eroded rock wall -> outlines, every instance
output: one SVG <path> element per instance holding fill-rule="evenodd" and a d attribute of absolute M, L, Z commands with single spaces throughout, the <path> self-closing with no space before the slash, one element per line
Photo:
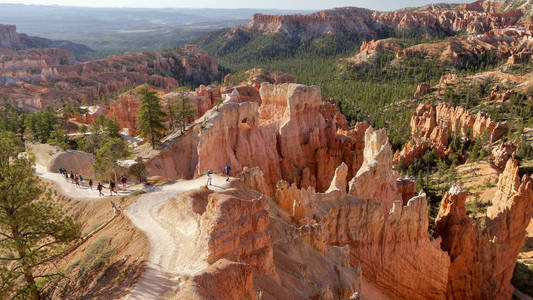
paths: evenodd
<path fill-rule="evenodd" d="M 350 183 L 350 194 L 340 188 L 335 188 L 327 193 L 317 193 L 312 189 L 300 189 L 283 181 L 278 183 L 275 196 L 275 201 L 279 208 L 287 212 L 293 222 L 310 227 L 305 232 L 310 244 L 320 252 L 331 246 L 348 246 L 349 261 L 352 266 L 361 265 L 363 277 L 392 299 L 444 299 L 446 294 L 447 272 L 450 262 L 447 254 L 440 249 L 440 240 L 433 240 L 428 234 L 427 202 L 424 195 L 413 197 L 403 205 L 403 198 L 391 164 L 392 157 L 389 144 L 384 132 L 368 128 L 365 135 L 365 161 L 358 173 Z M 331 186 L 341 185 L 346 180 L 342 165 L 337 170 L 335 180 Z M 405 193 L 414 193 L 414 188 L 405 187 Z M 356 191 L 366 198 L 354 197 Z"/>

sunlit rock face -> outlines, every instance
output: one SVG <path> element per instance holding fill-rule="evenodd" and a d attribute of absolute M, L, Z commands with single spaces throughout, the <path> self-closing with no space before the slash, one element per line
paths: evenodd
<path fill-rule="evenodd" d="M 340 130 L 338 126 L 345 127 L 345 120 L 334 106 L 322 102 L 320 88 L 294 84 L 283 84 L 275 85 L 264 82 L 260 88 L 261 104 L 255 102 L 234 102 L 229 99 L 218 108 L 210 110 L 201 118 L 182 136 L 171 136 L 163 149 L 148 160 L 148 166 L 153 173 L 172 178 L 187 178 L 212 170 L 221 172 L 227 164 L 236 175 L 246 167 L 258 167 L 262 170 L 267 186 L 272 187 L 281 179 L 303 188 L 314 187 L 320 192 L 328 189 L 335 172 L 335 168 L 343 162 L 347 165 L 348 180 L 353 177 L 363 163 L 364 133 L 369 124 L 360 123 L 353 129 L 348 131 Z"/>

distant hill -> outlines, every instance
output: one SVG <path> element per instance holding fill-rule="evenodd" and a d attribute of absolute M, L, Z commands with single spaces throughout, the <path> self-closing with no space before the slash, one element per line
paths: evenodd
<path fill-rule="evenodd" d="M 249 22 L 254 13 L 277 14 L 283 14 L 306 13 L 311 11 L 269 10 L 245 9 L 185 9 L 171 8 L 159 9 L 137 8 L 99 8 L 10 4 L 0 4 L 0 20 L 6 24 L 15 24 L 20 31 L 32 35 L 55 40 L 67 40 L 86 45 L 99 52 L 88 55 L 84 59 L 101 58 L 110 54 L 117 54 L 129 51 L 158 51 L 180 46 L 206 33 L 223 28 L 233 27 Z"/>
<path fill-rule="evenodd" d="M 525 16 L 532 16 L 533 14 L 533 1 L 531 0 L 500 0 L 500 1 L 503 5 L 503 9 L 506 10 L 516 9 L 520 9 L 524 11 Z"/>
<path fill-rule="evenodd" d="M 28 36 L 27 34 L 18 33 L 15 25 L 4 25 L 0 24 L 0 48 L 3 48 L 13 50 L 22 50 L 34 48 L 60 48 L 72 52 L 76 58 L 79 58 L 94 52 L 94 50 L 84 45 L 64 40 L 53 40 L 44 38 Z"/>

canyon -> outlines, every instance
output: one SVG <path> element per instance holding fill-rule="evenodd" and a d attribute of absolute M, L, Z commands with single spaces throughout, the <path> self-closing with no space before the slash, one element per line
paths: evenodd
<path fill-rule="evenodd" d="M 34 46 L 27 35 L 18 34 L 14 26 L 0 26 L 0 95 L 23 110 L 36 111 L 52 105 L 59 109 L 71 100 L 82 110 L 71 117 L 70 123 L 90 125 L 100 116 L 117 122 L 122 136 L 129 142 L 129 155 L 118 163 L 122 173 L 133 160 L 146 168 L 147 182 L 129 183 L 116 198 L 110 198 L 114 212 L 127 227 L 124 244 L 129 236 L 142 236 L 135 271 L 117 298 L 138 299 L 446 299 L 509 299 L 519 292 L 510 281 L 524 246 L 533 213 L 533 180 L 528 160 L 519 164 L 518 152 L 523 151 L 510 137 L 518 131 L 515 120 L 503 118 L 499 110 L 487 108 L 490 103 L 503 111 L 530 102 L 533 80 L 527 67 L 533 62 L 533 28 L 522 10 L 515 10 L 500 2 L 479 1 L 468 4 L 438 4 L 387 13 L 358 8 L 339 8 L 302 15 L 255 15 L 250 23 L 208 37 L 215 41 L 222 33 L 231 52 L 248 43 L 262 51 L 270 47 L 253 44 L 252 37 L 284 43 L 285 38 L 312 43 L 322 38 L 327 42 L 342 36 L 362 42 L 358 54 L 347 58 L 332 57 L 338 86 L 351 84 L 350 72 L 372 67 L 387 56 L 386 65 L 376 67 L 379 73 L 416 59 L 430 60 L 446 70 L 425 81 L 417 80 L 396 89 L 408 98 L 383 103 L 374 114 L 398 111 L 405 123 L 384 122 L 362 110 L 368 86 L 353 84 L 350 99 L 332 98 L 331 85 L 317 79 L 325 88 L 300 83 L 316 77 L 296 76 L 259 67 L 245 70 L 224 68 L 229 59 L 212 57 L 213 48 L 188 45 L 168 51 L 127 53 L 80 63 L 76 53 L 59 47 Z M 166 117 L 163 143 L 154 147 L 138 138 L 139 86 L 148 86 L 159 98 L 163 111 L 185 99 L 195 111 L 179 128 L 170 126 L 172 117 Z M 61 179 L 60 187 L 70 184 L 53 172 L 66 164 L 77 173 L 96 180 L 92 154 L 28 143 L 26 148 L 36 156 L 37 174 L 47 181 Z M 463 75 L 460 64 L 494 54 L 499 62 L 497 71 Z M 471 161 L 469 156 L 453 146 L 457 142 L 479 143 L 493 158 Z M 459 92 L 483 82 L 480 101 L 467 105 Z M 418 164 L 430 150 L 446 168 Z M 96 194 L 73 186 L 57 190 L 96 199 Z M 428 42 L 414 44 L 409 38 L 395 36 L 400 33 L 411 33 Z M 405 129 L 399 143 L 390 132 L 397 125 Z M 383 94 L 391 83 L 381 82 L 371 87 Z M 77 142 L 90 133 L 72 131 L 70 135 Z M 461 99 L 445 99 L 446 92 Z M 467 177 L 480 177 L 466 183 Z"/>
<path fill-rule="evenodd" d="M 67 50 L 52 48 L 35 48 L 27 49 L 19 45 L 19 39 L 12 37 L 13 32 L 5 34 L 12 38 L 4 42 L 12 48 L 0 50 L 1 69 L 0 74 L 0 96 L 13 103 L 20 108 L 31 110 L 40 110 L 50 105 L 59 106 L 67 99 L 82 103 L 91 104 L 103 97 L 108 97 L 141 84 L 149 84 L 168 92 L 181 85 L 207 83 L 220 79 L 223 74 L 219 72 L 217 61 L 196 45 L 187 45 L 177 49 L 162 52 L 144 53 L 130 53 L 110 56 L 104 59 L 78 63 L 73 54 Z"/>

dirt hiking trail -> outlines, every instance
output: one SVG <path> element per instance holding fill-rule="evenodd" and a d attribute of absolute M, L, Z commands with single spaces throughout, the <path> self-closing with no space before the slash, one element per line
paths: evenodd
<path fill-rule="evenodd" d="M 198 225 L 185 215 L 178 216 L 175 220 L 169 220 L 160 214 L 158 210 L 164 203 L 181 193 L 192 190 L 198 189 L 206 184 L 208 178 L 204 176 L 193 180 L 181 180 L 158 187 L 154 191 L 143 195 L 124 212 L 129 217 L 133 224 L 143 231 L 147 235 L 150 242 L 150 254 L 143 274 L 126 299 L 160 299 L 179 288 L 180 278 L 183 274 L 191 274 L 203 267 L 202 262 L 186 260 L 180 258 L 190 256 L 192 253 L 182 253 L 188 250 L 186 245 L 190 243 L 197 230 Z M 225 177 L 212 175 L 213 185 L 208 188 L 217 192 L 224 189 L 228 186 Z"/>

